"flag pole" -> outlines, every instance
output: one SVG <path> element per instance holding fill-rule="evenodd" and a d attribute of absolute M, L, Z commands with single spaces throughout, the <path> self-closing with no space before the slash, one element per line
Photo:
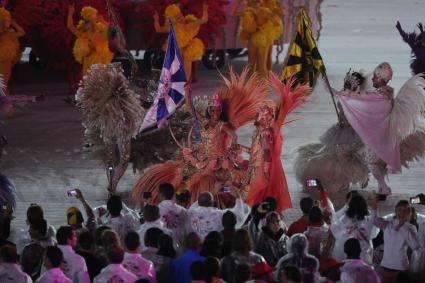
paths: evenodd
<path fill-rule="evenodd" d="M 327 87 L 330 93 L 335 110 L 338 118 L 338 122 L 340 123 L 341 121 L 340 112 L 338 110 L 337 105 L 336 103 L 334 94 L 327 75 L 325 68 L 321 68 L 322 76 L 323 77 Z"/>

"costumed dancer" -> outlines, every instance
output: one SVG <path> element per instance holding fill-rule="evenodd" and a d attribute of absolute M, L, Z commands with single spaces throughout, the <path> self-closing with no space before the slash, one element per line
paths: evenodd
<path fill-rule="evenodd" d="M 203 13 L 200 19 L 196 18 L 193 14 L 183 15 L 178 5 L 174 4 L 167 6 L 164 13 L 165 21 L 163 26 L 160 25 L 158 12 L 155 12 L 154 17 L 154 28 L 157 33 L 169 33 L 169 22 L 171 21 L 173 25 L 177 39 L 177 42 L 183 58 L 185 72 L 188 79 L 191 80 L 191 74 L 192 62 L 200 60 L 205 52 L 205 46 L 201 39 L 197 38 L 201 26 L 208 22 L 208 6 L 206 0 L 203 5 Z M 164 45 L 164 49 L 167 47 L 167 41 Z"/>
<path fill-rule="evenodd" d="M 257 71 L 263 78 L 267 78 L 272 66 L 272 48 L 275 41 L 279 39 L 283 32 L 283 20 L 282 22 L 283 11 L 279 1 L 274 0 L 252 1 L 246 1 L 246 8 L 241 12 L 236 12 L 239 6 L 241 1 L 238 0 L 232 14 L 241 17 L 240 28 L 239 34 L 242 39 L 247 40 L 248 56 L 248 64 L 252 71 Z"/>
<path fill-rule="evenodd" d="M 425 73 L 425 32 L 422 23 L 418 23 L 417 27 L 418 26 L 420 33 L 416 34 L 415 32 L 407 33 L 403 30 L 399 21 L 397 21 L 396 27 L 405 42 L 410 46 L 411 50 L 412 58 L 410 67 L 414 75 L 421 73 Z"/>
<path fill-rule="evenodd" d="M 223 77 L 224 85 L 217 92 L 208 99 L 208 106 L 205 113 L 195 113 L 200 122 L 200 133 L 201 139 L 192 144 L 189 132 L 188 147 L 182 148 L 180 155 L 176 160 L 152 166 L 147 168 L 133 187 L 132 198 L 138 201 L 142 199 L 142 192 L 147 191 L 152 192 L 153 201 L 158 201 L 157 189 L 160 184 L 167 182 L 179 187 L 185 186 L 191 193 L 192 202 L 196 201 L 200 192 L 209 191 L 217 198 L 219 192 L 224 185 L 239 187 L 243 173 L 243 166 L 240 154 L 241 150 L 237 143 L 235 131 L 240 127 L 254 120 L 258 108 L 263 105 L 268 94 L 267 84 L 258 79 L 256 75 L 248 76 L 249 69 L 244 69 L 239 77 L 230 69 L 230 80 Z M 186 109 L 192 109 L 188 104 Z"/>
<path fill-rule="evenodd" d="M 7 87 L 10 79 L 12 69 L 15 64 L 18 63 L 21 57 L 21 52 L 20 45 L 18 39 L 25 35 L 25 30 L 21 27 L 13 20 L 9 11 L 2 7 L 0 7 L 0 74 L 3 76 L 4 84 L 6 87 L 6 96 L 8 93 Z"/>
<path fill-rule="evenodd" d="M 273 197 L 277 203 L 277 211 L 281 212 L 286 209 L 292 207 L 289 191 L 281 161 L 281 154 L 283 141 L 281 133 L 281 128 L 288 114 L 302 103 L 303 103 L 311 89 L 307 86 L 298 85 L 294 89 L 294 79 L 290 79 L 287 83 L 283 84 L 280 81 L 274 74 L 271 74 L 271 82 L 274 87 L 280 94 L 280 99 L 279 106 L 275 108 L 266 104 L 259 109 L 255 123 L 256 128 L 253 134 L 250 152 L 250 158 L 246 182 L 248 186 L 248 195 L 246 201 L 248 205 L 252 206 L 261 202 L 268 197 Z"/>
<path fill-rule="evenodd" d="M 104 155 L 105 168 L 107 167 L 110 180 L 110 186 L 109 190 L 114 194 L 116 192 L 118 183 L 127 168 L 130 157 L 131 139 L 136 136 L 140 127 L 144 114 L 144 110 L 141 105 L 137 94 L 130 89 L 128 81 L 124 75 L 121 66 L 114 64 L 96 64 L 91 66 L 85 77 L 84 77 L 76 95 L 76 99 L 83 112 L 83 125 L 89 138 L 101 139 L 101 142 L 93 141 L 92 144 L 103 144 L 105 148 Z"/>
<path fill-rule="evenodd" d="M 352 184 L 358 184 L 363 185 L 367 184 L 369 171 L 364 156 L 364 145 L 360 138 L 348 122 L 344 114 L 341 104 L 337 100 L 337 105 L 339 112 L 340 121 L 328 129 L 319 139 L 320 143 L 313 143 L 302 146 L 298 150 L 294 165 L 294 170 L 296 177 L 300 184 L 305 185 L 306 180 L 311 179 L 319 179 L 326 190 L 329 194 L 334 195 L 347 188 Z M 356 93 L 364 91 L 366 78 L 359 72 L 348 71 L 344 79 L 343 91 L 350 91 Z"/>
<path fill-rule="evenodd" d="M 76 37 L 73 50 L 74 57 L 77 62 L 82 65 L 82 73 L 84 77 L 91 65 L 96 64 L 108 64 L 112 61 L 113 55 L 109 48 L 108 33 L 108 24 L 98 12 L 96 9 L 90 6 L 85 6 L 81 11 L 81 19 L 79 22 L 77 27 L 74 26 L 73 17 L 75 10 L 75 5 L 70 5 L 68 10 L 67 27 Z"/>

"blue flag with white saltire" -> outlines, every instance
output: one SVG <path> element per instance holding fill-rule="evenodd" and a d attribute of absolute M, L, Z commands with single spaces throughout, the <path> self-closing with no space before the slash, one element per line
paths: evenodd
<path fill-rule="evenodd" d="M 184 87 L 187 81 L 182 58 L 180 52 L 177 42 L 172 23 L 170 21 L 170 30 L 168 39 L 168 43 L 158 87 L 153 103 L 146 114 L 140 129 L 140 132 L 149 129 L 157 127 L 170 116 L 174 113 L 178 106 L 185 101 L 185 91 Z"/>

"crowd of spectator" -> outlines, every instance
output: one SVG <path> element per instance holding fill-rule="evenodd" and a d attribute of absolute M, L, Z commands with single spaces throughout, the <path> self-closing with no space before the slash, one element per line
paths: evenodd
<path fill-rule="evenodd" d="M 349 192 L 344 206 L 336 213 L 324 189 L 319 187 L 320 200 L 307 197 L 301 199 L 300 206 L 303 216 L 287 227 L 283 220 L 283 215 L 276 211 L 276 201 L 270 197 L 249 209 L 235 190 L 230 190 L 236 202 L 233 208 L 224 209 L 217 207 L 217 201 L 211 193 L 205 192 L 199 195 L 198 201 L 188 207 L 176 200 L 176 193 L 172 185 L 165 183 L 158 188 L 162 200 L 157 206 L 145 199 L 139 212 L 126 206 L 118 195 L 109 196 L 106 205 L 94 209 L 88 204 L 80 190 L 76 190 L 76 196 L 81 202 L 85 215 L 76 207 L 70 207 L 66 212 L 67 224 L 56 229 L 45 220 L 42 206 L 33 203 L 27 210 L 27 229 L 18 232 L 16 243 L 9 240 L 12 215 L 2 213 L 0 235 L 0 282 L 31 282 L 54 283 L 69 282 L 86 283 L 91 282 L 206 283 L 282 282 L 305 283 L 334 282 L 348 283 L 357 282 L 374 283 L 425 282 L 424 270 L 425 260 L 425 221 L 413 211 L 410 202 L 403 200 L 398 202 L 392 215 L 378 217 L 380 201 L 375 197 L 370 206 L 362 195 L 356 191 Z"/>

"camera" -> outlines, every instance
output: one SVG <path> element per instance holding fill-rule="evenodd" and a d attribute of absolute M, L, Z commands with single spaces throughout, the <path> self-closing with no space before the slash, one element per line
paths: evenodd
<path fill-rule="evenodd" d="M 69 197 L 76 196 L 77 196 L 77 193 L 75 189 L 71 189 L 73 190 L 69 190 L 68 189 L 67 194 Z"/>
<path fill-rule="evenodd" d="M 420 204 L 421 202 L 420 197 L 411 197 L 410 199 L 410 203 L 413 204 Z"/>
<path fill-rule="evenodd" d="M 321 183 L 320 180 L 316 179 L 308 179 L 306 182 L 306 186 L 309 188 L 321 187 Z"/>

